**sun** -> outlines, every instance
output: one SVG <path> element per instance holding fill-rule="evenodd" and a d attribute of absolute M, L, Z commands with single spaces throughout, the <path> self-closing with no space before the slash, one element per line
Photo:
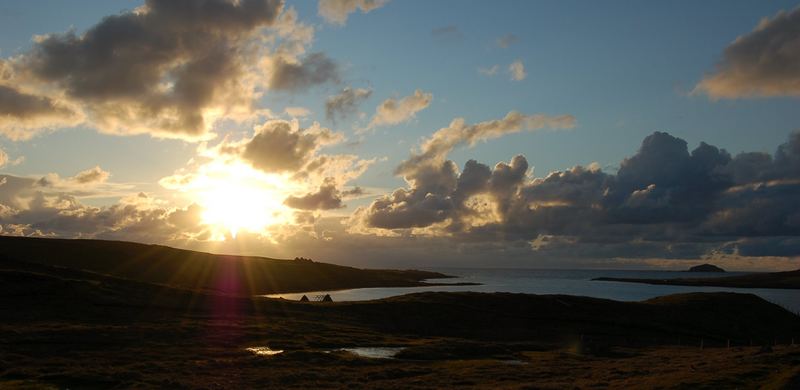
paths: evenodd
<path fill-rule="evenodd" d="M 191 195 L 203 209 L 202 218 L 203 223 L 211 226 L 216 240 L 221 240 L 229 236 L 234 238 L 242 231 L 265 234 L 270 226 L 288 222 L 291 216 L 291 210 L 286 207 L 283 202 L 291 188 L 288 179 L 280 175 L 265 174 L 243 163 L 221 163 L 207 165 L 192 182 Z"/>

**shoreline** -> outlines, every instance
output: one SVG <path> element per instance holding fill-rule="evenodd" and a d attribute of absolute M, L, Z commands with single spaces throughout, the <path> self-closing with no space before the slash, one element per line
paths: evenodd
<path fill-rule="evenodd" d="M 800 270 L 790 271 L 766 273 L 754 273 L 742 275 L 730 276 L 724 276 L 708 278 L 686 278 L 664 279 L 632 278 L 602 277 L 590 279 L 593 281 L 620 282 L 659 285 L 706 287 L 740 288 L 751 289 L 800 289 Z"/>

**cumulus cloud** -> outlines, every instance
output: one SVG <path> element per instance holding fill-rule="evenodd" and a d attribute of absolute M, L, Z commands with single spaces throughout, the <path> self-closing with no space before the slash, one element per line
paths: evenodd
<path fill-rule="evenodd" d="M 472 196 L 485 190 L 491 181 L 500 194 L 501 183 L 526 175 L 527 163 L 523 158 L 515 158 L 511 164 L 498 164 L 494 171 L 474 161 L 469 162 L 461 175 L 453 161 L 445 158 L 458 145 L 473 145 L 478 142 L 525 130 L 537 130 L 543 128 L 570 128 L 574 126 L 574 118 L 568 115 L 552 117 L 547 115 L 524 115 L 517 112 L 511 112 L 501 119 L 467 125 L 462 118 L 454 119 L 448 127 L 440 129 L 422 143 L 420 149 L 397 167 L 396 173 L 403 176 L 409 184 L 410 189 L 398 189 L 391 194 L 378 199 L 365 209 L 360 209 L 354 217 L 369 227 L 377 227 L 385 229 L 397 229 L 429 226 L 444 221 L 455 213 L 474 214 L 466 211 L 465 204 Z"/>
<path fill-rule="evenodd" d="M 794 133 L 774 154 L 746 153 L 732 156 L 724 150 L 705 143 L 690 151 L 685 140 L 658 131 L 644 139 L 638 152 L 622 161 L 616 174 L 603 172 L 597 164 L 554 172 L 539 178 L 531 176 L 527 159 L 520 155 L 491 167 L 470 159 L 461 169 L 445 158 L 454 145 L 470 143 L 470 139 L 485 139 L 486 134 L 506 134 L 514 121 L 499 120 L 479 124 L 483 131 L 464 131 L 470 126 L 452 125 L 436 133 L 414 154 L 397 168 L 409 184 L 355 211 L 348 223 L 350 233 L 435 237 L 461 245 L 499 245 L 507 249 L 523 242 L 533 254 L 558 258 L 698 258 L 722 253 L 739 256 L 799 256 L 796 237 L 800 235 L 800 211 L 795 200 L 800 194 L 800 133 Z M 471 138 L 467 134 L 485 135 Z"/>
<path fill-rule="evenodd" d="M 184 208 L 166 208 L 158 206 L 144 194 L 125 196 L 117 203 L 107 207 L 94 207 L 83 204 L 80 199 L 68 191 L 71 185 L 77 183 L 70 180 L 52 185 L 46 180 L 8 175 L 0 175 L 0 233 L 5 234 L 35 236 L 54 236 L 72 238 L 95 238 L 131 240 L 143 242 L 175 242 L 172 240 L 204 240 L 210 238 L 206 228 L 201 221 L 201 211 L 197 205 L 191 205 Z"/>
<path fill-rule="evenodd" d="M 44 96 L 39 96 L 25 93 L 11 86 L 0 84 L 0 133 L 13 140 L 22 140 L 30 138 L 33 134 L 32 129 L 50 128 L 77 125 L 81 120 L 81 115 L 65 104 Z"/>
<path fill-rule="evenodd" d="M 357 111 L 359 105 L 365 100 L 371 96 L 373 90 L 361 88 L 354 89 L 350 87 L 345 87 L 339 94 L 328 97 L 325 104 L 326 110 L 326 117 L 328 120 L 335 121 L 338 119 L 344 119 L 353 114 Z"/>
<path fill-rule="evenodd" d="M 110 173 L 104 170 L 98 166 L 81 172 L 74 176 L 71 180 L 79 184 L 86 185 L 91 184 L 102 183 L 106 181 L 109 177 Z"/>
<path fill-rule="evenodd" d="M 344 207 L 342 203 L 342 193 L 336 187 L 336 183 L 335 178 L 327 177 L 316 192 L 309 193 L 299 197 L 293 196 L 288 197 L 285 201 L 286 205 L 293 208 L 303 210 L 325 210 L 336 209 Z"/>
<path fill-rule="evenodd" d="M 1 149 L 0 150 L 0 168 L 4 167 L 9 161 L 9 158 L 7 153 Z"/>
<path fill-rule="evenodd" d="M 495 40 L 496 45 L 501 48 L 507 48 L 512 45 L 518 42 L 520 40 L 519 39 L 516 35 L 512 34 L 507 34 Z"/>
<path fill-rule="evenodd" d="M 321 127 L 317 123 L 306 129 L 301 129 L 296 121 L 271 120 L 256 128 L 254 136 L 250 139 L 236 144 L 226 144 L 220 147 L 224 153 L 239 155 L 253 166 L 266 172 L 296 172 L 311 162 L 316 152 L 324 146 L 339 142 L 343 139 L 341 135 Z"/>
<path fill-rule="evenodd" d="M 407 121 L 415 117 L 416 113 L 428 107 L 433 99 L 433 95 L 418 89 L 411 95 L 398 99 L 390 98 L 385 100 L 376 108 L 376 112 L 370 122 L 368 128 L 374 128 L 378 126 L 396 125 Z"/>
<path fill-rule="evenodd" d="M 520 81 L 524 80 L 527 76 L 523 62 L 521 60 L 517 60 L 509 64 L 508 71 L 512 80 L 516 81 Z"/>
<path fill-rule="evenodd" d="M 763 18 L 754 30 L 737 38 L 724 50 L 722 58 L 715 71 L 705 77 L 695 88 L 695 93 L 704 93 L 713 99 L 728 98 L 786 96 L 800 96 L 800 7 L 793 10 L 780 12 L 772 18 Z"/>
<path fill-rule="evenodd" d="M 212 138 L 211 128 L 221 119 L 243 120 L 252 118 L 260 112 L 253 103 L 270 88 L 287 91 L 300 91 L 325 82 L 338 80 L 337 65 L 322 53 L 305 54 L 305 47 L 313 40 L 314 28 L 298 22 L 295 9 L 284 10 L 281 0 L 211 0 L 199 2 L 186 0 L 147 0 L 144 5 L 132 11 L 106 17 L 83 33 L 74 31 L 37 36 L 31 49 L 7 60 L 0 60 L 0 133 L 15 139 L 28 138 L 43 128 L 63 127 L 83 123 L 107 133 L 128 135 L 144 133 L 159 137 L 195 140 Z"/>
<path fill-rule="evenodd" d="M 278 57 L 275 61 L 273 67 L 272 76 L 270 80 L 270 87 L 275 90 L 292 91 L 301 91 L 306 90 L 314 86 L 330 82 L 340 82 L 338 66 L 332 60 L 322 53 L 312 53 L 305 57 L 299 61 L 289 61 L 282 57 Z"/>
<path fill-rule="evenodd" d="M 384 6 L 389 0 L 319 0 L 318 7 L 318 12 L 327 22 L 338 25 L 345 25 L 349 15 L 359 9 L 363 13 L 367 13 L 371 11 Z"/>

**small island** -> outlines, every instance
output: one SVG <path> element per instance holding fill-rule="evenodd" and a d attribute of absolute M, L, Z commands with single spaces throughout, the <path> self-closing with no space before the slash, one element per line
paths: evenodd
<path fill-rule="evenodd" d="M 685 272 L 720 272 L 718 273 L 726 272 L 725 270 L 717 266 L 710 264 L 707 263 L 703 264 L 691 267 Z"/>

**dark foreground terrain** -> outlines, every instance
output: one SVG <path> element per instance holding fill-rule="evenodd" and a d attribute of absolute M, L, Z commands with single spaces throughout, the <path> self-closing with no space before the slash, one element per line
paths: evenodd
<path fill-rule="evenodd" d="M 764 288 L 787 289 L 800 289 L 800 270 L 769 273 L 758 273 L 734 276 L 705 278 L 650 279 L 630 278 L 619 278 L 605 277 L 592 279 L 599 281 L 609 281 L 639 283 L 661 285 L 699 286 L 718 287 L 741 288 Z"/>
<path fill-rule="evenodd" d="M 453 293 L 423 293 L 367 302 L 307 303 L 257 297 L 253 298 L 146 282 L 64 267 L 54 254 L 40 253 L 35 264 L 18 258 L 0 263 L 0 388 L 399 388 L 446 388 L 456 386 L 482 388 L 796 388 L 800 379 L 800 348 L 791 344 L 800 338 L 800 318 L 753 295 L 724 293 L 671 295 L 642 302 L 627 303 L 583 297 L 552 295 Z M 357 347 L 403 347 L 394 359 L 364 358 L 340 349 Z M 253 346 L 285 351 L 275 356 L 258 355 L 246 350 Z"/>
<path fill-rule="evenodd" d="M 245 296 L 264 294 L 373 287 L 407 287 L 433 285 L 438 284 L 422 282 L 426 279 L 449 277 L 441 273 L 412 270 L 388 270 L 360 269 L 304 260 L 285 260 L 256 257 L 220 255 L 172 248 L 163 246 L 114 241 L 50 239 L 0 236 L 0 265 L 15 263 L 12 267 L 24 267 L 30 270 L 42 270 L 37 266 L 45 266 L 51 268 L 42 272 L 81 270 L 113 276 L 125 279 L 197 291 Z"/>

